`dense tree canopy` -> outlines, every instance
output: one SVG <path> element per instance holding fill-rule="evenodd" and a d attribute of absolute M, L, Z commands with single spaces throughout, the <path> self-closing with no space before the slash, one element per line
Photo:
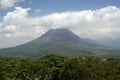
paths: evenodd
<path fill-rule="evenodd" d="M 101 58 L 91 56 L 83 57 L 68 58 L 68 57 L 56 55 L 47 55 L 45 56 L 40 58 L 36 60 L 25 59 L 19 58 L 4 58 L 0 57 L 0 80 L 120 80 L 120 59 L 106 59 L 108 60 L 100 59 Z"/>

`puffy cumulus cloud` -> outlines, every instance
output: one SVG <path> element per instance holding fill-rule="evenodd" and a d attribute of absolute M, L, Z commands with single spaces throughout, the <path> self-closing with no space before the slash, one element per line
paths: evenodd
<path fill-rule="evenodd" d="M 7 25 L 2 29 L 1 34 L 2 34 L 7 37 L 12 37 L 13 35 L 12 36 L 13 32 L 14 30 L 15 32 L 16 26 L 12 25 Z"/>
<path fill-rule="evenodd" d="M 26 8 L 24 9 L 20 7 L 15 7 L 15 10 L 12 12 L 8 12 L 3 18 L 3 23 L 6 24 L 16 24 L 25 23 L 23 22 L 27 19 L 28 15 L 28 11 L 30 10 L 30 8 Z"/>
<path fill-rule="evenodd" d="M 120 33 L 120 8 L 118 8 L 114 6 L 109 6 L 101 9 L 93 10 L 76 11 L 66 12 L 59 13 L 55 13 L 50 15 L 44 16 L 40 18 L 42 23 L 43 23 L 43 25 L 47 27 L 47 26 L 51 28 L 59 28 L 63 27 L 68 28 L 72 30 L 80 36 L 83 37 L 91 38 L 96 39 L 112 37 L 119 36 L 119 35 L 114 34 L 114 32 L 119 33 Z"/>
<path fill-rule="evenodd" d="M 0 0 L 0 9 L 6 9 L 14 6 L 16 2 L 17 3 L 24 1 L 22 0 Z"/>
<path fill-rule="evenodd" d="M 30 8 L 27 8 L 15 7 L 15 10 L 12 12 L 8 12 L 3 18 L 3 20 L 0 24 L 0 35 L 1 39 L 8 38 L 6 39 L 14 38 L 18 37 L 22 39 L 26 39 L 27 36 L 28 40 L 31 38 L 32 40 L 35 36 L 36 37 L 37 34 L 42 34 L 43 32 L 43 28 L 38 25 L 40 25 L 39 22 L 39 18 L 33 18 L 28 15 L 28 10 L 29 12 Z"/>
<path fill-rule="evenodd" d="M 28 13 L 28 12 L 30 9 L 31 8 L 26 8 L 16 7 L 14 11 L 13 12 L 9 12 L 3 17 L 3 21 L 0 24 L 0 37 L 3 37 L 0 39 L 4 39 L 3 41 L 3 43 L 5 39 L 3 38 L 9 38 L 8 40 L 12 38 L 13 42 L 14 41 L 19 38 L 22 42 L 21 43 L 25 41 L 33 39 L 41 35 L 46 32 L 46 31 L 50 29 L 61 28 L 67 28 L 71 30 L 75 33 L 79 35 L 81 37 L 95 39 L 113 38 L 115 38 L 119 37 L 120 33 L 120 8 L 118 8 L 114 6 L 109 6 L 100 9 L 92 10 L 74 11 L 70 11 L 58 13 L 55 13 L 44 16 L 38 17 L 30 17 Z"/>

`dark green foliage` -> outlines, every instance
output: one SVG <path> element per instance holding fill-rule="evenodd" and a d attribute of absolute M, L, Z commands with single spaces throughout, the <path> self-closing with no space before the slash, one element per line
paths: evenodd
<path fill-rule="evenodd" d="M 84 57 L 69 58 L 64 56 L 54 55 L 47 55 L 35 60 L 26 59 L 18 58 L 0 58 L 0 80 L 120 80 L 120 59 L 110 59 L 104 60 L 97 57 L 90 56 Z"/>

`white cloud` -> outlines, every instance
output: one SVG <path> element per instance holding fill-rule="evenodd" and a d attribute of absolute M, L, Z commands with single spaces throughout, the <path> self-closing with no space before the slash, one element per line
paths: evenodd
<path fill-rule="evenodd" d="M 101 39 L 115 37 L 113 38 L 119 37 L 120 33 L 120 8 L 118 8 L 114 6 L 110 6 L 99 9 L 93 10 L 75 11 L 70 11 L 59 13 L 55 13 L 44 16 L 38 17 L 30 17 L 28 13 L 28 12 L 30 9 L 31 8 L 26 8 L 16 7 L 14 11 L 13 12 L 9 12 L 3 17 L 3 21 L 0 24 L 0 37 L 3 37 L 0 39 L 7 37 L 12 37 L 13 42 L 17 38 L 21 38 L 21 40 L 25 40 L 23 42 L 27 40 L 30 40 L 34 38 L 39 36 L 49 29 L 60 28 L 67 28 L 71 30 L 77 34 L 81 37 L 89 38 L 94 39 Z"/>
<path fill-rule="evenodd" d="M 14 6 L 16 4 L 14 3 L 18 3 L 24 0 L 0 0 L 0 9 L 6 9 Z"/>
<path fill-rule="evenodd" d="M 28 16 L 28 11 L 31 9 L 29 8 L 24 9 L 20 7 L 15 7 L 15 10 L 13 12 L 9 12 L 6 14 L 7 15 L 3 17 L 3 20 L 4 24 L 19 24 L 23 22 L 24 24 L 24 22 Z"/>
<path fill-rule="evenodd" d="M 47 16 L 41 17 L 41 21 L 43 22 L 43 25 L 48 26 L 51 28 L 56 28 L 63 27 L 68 28 L 72 30 L 76 33 L 82 37 L 92 38 L 96 38 L 96 39 L 112 37 L 116 36 L 117 35 L 112 33 L 115 32 L 120 33 L 120 8 L 118 8 L 114 6 L 109 6 L 101 9 L 93 10 L 76 11 L 69 12 L 55 13 Z M 117 28 L 117 32 L 116 30 Z M 117 36 L 119 36 L 118 34 Z"/>
<path fill-rule="evenodd" d="M 12 25 L 9 25 L 5 27 L 2 29 L 5 31 L 12 31 L 16 29 L 16 26 Z"/>

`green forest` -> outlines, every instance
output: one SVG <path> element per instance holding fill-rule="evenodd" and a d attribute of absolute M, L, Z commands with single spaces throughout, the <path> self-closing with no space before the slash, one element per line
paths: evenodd
<path fill-rule="evenodd" d="M 48 55 L 41 57 L 38 59 L 33 60 L 33 59 L 15 58 L 10 58 L 0 57 L 0 80 L 120 80 L 120 59 L 102 59 L 98 57 L 91 56 L 81 57 L 80 56 L 78 57 L 71 58 L 64 56 L 59 55 L 55 55 L 51 54 L 53 55 Z"/>

